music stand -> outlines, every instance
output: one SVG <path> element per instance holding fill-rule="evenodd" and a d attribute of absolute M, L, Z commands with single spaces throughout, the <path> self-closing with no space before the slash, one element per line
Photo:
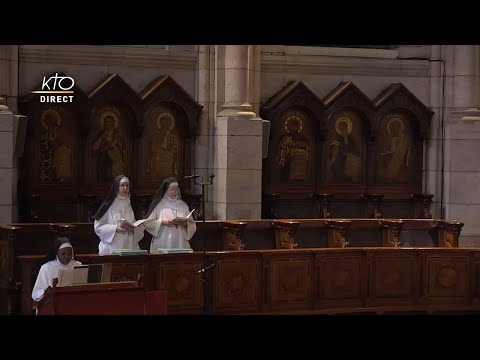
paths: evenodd
<path fill-rule="evenodd" d="M 209 280 L 210 278 L 209 270 L 211 270 L 215 267 L 214 263 L 208 265 L 208 261 L 206 253 L 206 249 L 207 245 L 206 237 L 204 234 L 203 239 L 203 268 L 198 271 L 202 276 L 201 280 L 204 285 L 204 312 L 207 313 L 209 309 L 210 299 L 209 300 L 210 288 L 211 285 Z M 205 186 L 213 185 L 214 174 L 210 174 L 208 177 L 208 181 L 204 183 L 203 176 L 193 176 L 194 185 L 201 186 L 201 194 L 202 216 L 202 229 L 206 230 L 205 229 L 206 214 L 205 207 Z M 201 180 L 200 182 L 196 182 L 199 177 Z"/>

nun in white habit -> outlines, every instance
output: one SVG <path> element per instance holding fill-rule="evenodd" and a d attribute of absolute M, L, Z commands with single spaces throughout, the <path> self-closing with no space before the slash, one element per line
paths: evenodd
<path fill-rule="evenodd" d="M 176 223 L 171 220 L 177 217 L 187 217 L 190 211 L 188 206 L 181 198 L 178 180 L 172 176 L 163 181 L 162 185 L 152 201 L 145 217 L 153 221 L 145 221 L 145 229 L 153 236 L 150 248 L 150 253 L 156 252 L 158 248 L 167 249 L 192 249 L 189 242 L 196 231 L 196 223 L 192 216 L 188 220 L 181 223 Z"/>
<path fill-rule="evenodd" d="M 141 241 L 144 235 L 144 226 L 134 227 L 131 225 L 136 221 L 130 200 L 130 186 L 129 179 L 123 175 L 118 175 L 115 179 L 108 195 L 100 206 L 94 217 L 94 231 L 100 239 L 99 248 L 99 254 L 111 254 L 114 249 L 131 249 L 140 250 L 138 242 Z"/>
<path fill-rule="evenodd" d="M 59 276 L 59 270 L 72 268 L 82 264 L 81 262 L 74 260 L 74 253 L 73 248 L 68 238 L 58 238 L 55 243 L 55 245 L 46 257 L 43 264 L 40 268 L 35 284 L 32 291 L 32 299 L 35 301 L 40 301 L 43 297 L 45 292 L 48 287 L 53 287 L 53 280 Z"/>

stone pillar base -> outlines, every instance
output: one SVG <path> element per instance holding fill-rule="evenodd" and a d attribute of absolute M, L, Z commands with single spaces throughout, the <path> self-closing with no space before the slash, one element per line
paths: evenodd
<path fill-rule="evenodd" d="M 217 121 L 215 143 L 215 167 L 216 181 L 213 191 L 213 218 L 222 220 L 245 219 L 261 219 L 262 156 L 262 139 L 263 121 L 259 117 L 251 120 L 235 116 L 229 117 L 218 116 Z"/>

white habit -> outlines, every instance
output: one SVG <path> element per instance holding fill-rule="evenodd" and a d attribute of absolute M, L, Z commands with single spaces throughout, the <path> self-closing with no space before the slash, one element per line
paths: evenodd
<path fill-rule="evenodd" d="M 124 232 L 118 232 L 117 227 L 119 220 L 124 219 L 131 223 L 135 223 L 135 216 L 130 201 L 130 197 L 122 197 L 118 195 L 108 209 L 99 220 L 95 220 L 94 225 L 94 230 L 100 239 L 99 248 L 99 254 L 111 254 L 113 249 L 140 249 L 138 243 L 144 237 L 144 229 L 141 227 L 134 228 L 134 233 Z"/>
<path fill-rule="evenodd" d="M 145 229 L 153 236 L 150 248 L 150 253 L 156 252 L 158 248 L 177 249 L 191 249 L 189 241 L 192 238 L 196 231 L 196 223 L 192 216 L 187 220 L 187 229 L 181 226 L 170 226 L 161 224 L 163 219 L 173 219 L 176 217 L 187 217 L 190 211 L 187 204 L 179 198 L 172 200 L 166 194 L 157 205 L 147 219 L 152 219 L 156 221 L 145 222 Z"/>

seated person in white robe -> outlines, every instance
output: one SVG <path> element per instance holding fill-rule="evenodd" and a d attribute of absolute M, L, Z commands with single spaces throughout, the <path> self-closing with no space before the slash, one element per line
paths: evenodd
<path fill-rule="evenodd" d="M 188 220 L 180 223 L 174 223 L 172 220 L 177 217 L 187 217 L 190 211 L 188 205 L 182 200 L 178 182 L 176 178 L 170 177 L 164 180 L 160 188 L 152 201 L 145 217 L 152 220 L 145 222 L 145 228 L 152 236 L 152 240 L 150 248 L 150 253 L 156 252 L 158 248 L 165 249 L 192 249 L 189 242 L 196 231 L 196 223 L 192 216 Z"/>
<path fill-rule="evenodd" d="M 73 248 L 68 238 L 58 238 L 55 242 L 54 246 L 44 260 L 43 264 L 40 268 L 35 284 L 32 291 L 32 299 L 36 302 L 40 302 L 42 299 L 47 288 L 53 287 L 53 280 L 59 276 L 59 270 L 72 268 L 82 264 L 81 262 L 74 260 L 74 253 Z"/>
<path fill-rule="evenodd" d="M 100 239 L 99 248 L 99 255 L 111 254 L 114 249 L 131 249 L 140 250 L 138 242 L 141 241 L 144 235 L 144 227 L 140 226 L 135 228 L 130 225 L 136 221 L 130 200 L 130 185 L 129 180 L 125 175 L 120 175 L 115 178 L 109 194 L 100 206 L 94 217 L 94 231 Z"/>

